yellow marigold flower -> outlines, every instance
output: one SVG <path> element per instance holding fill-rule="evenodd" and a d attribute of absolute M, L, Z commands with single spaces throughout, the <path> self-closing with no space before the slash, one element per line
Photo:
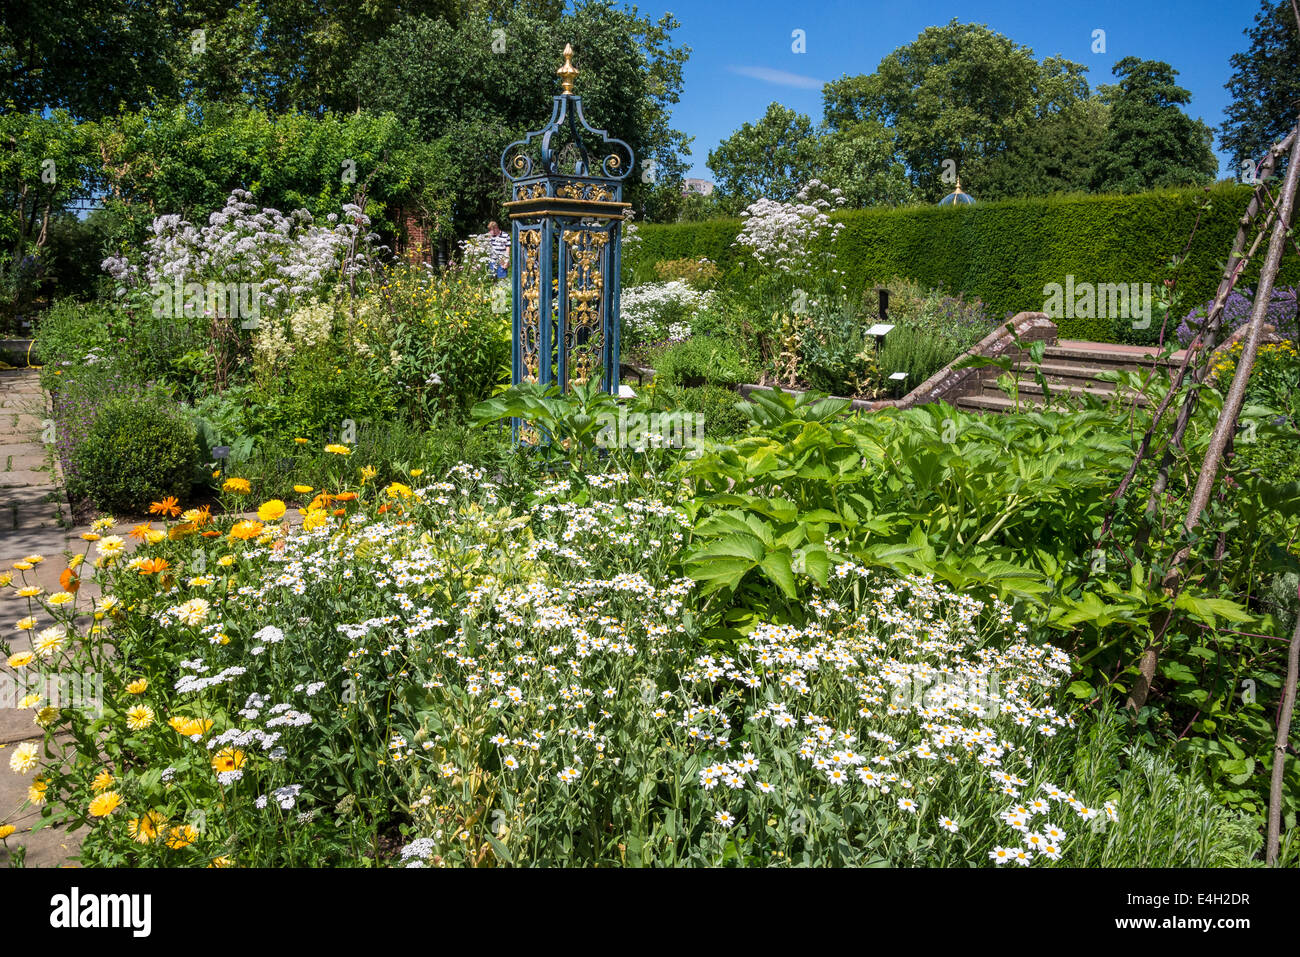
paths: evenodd
<path fill-rule="evenodd" d="M 73 570 L 77 569 L 83 563 L 85 556 L 82 554 L 75 554 L 69 559 L 67 567 Z"/>
<path fill-rule="evenodd" d="M 393 482 L 386 490 L 386 494 L 391 498 L 395 499 L 399 497 L 409 499 L 413 493 L 410 487 L 401 483 Z"/>
<path fill-rule="evenodd" d="M 328 444 L 324 447 L 324 451 L 328 453 L 346 456 L 351 454 L 351 450 L 348 446 L 339 444 Z"/>
<path fill-rule="evenodd" d="M 142 677 L 133 681 L 126 686 L 126 692 L 133 695 L 143 694 L 147 689 L 149 684 L 148 679 Z"/>
<path fill-rule="evenodd" d="M 100 818 L 108 816 L 121 804 L 121 797 L 117 792 L 109 791 L 95 797 L 90 803 L 89 812 L 91 816 Z"/>
<path fill-rule="evenodd" d="M 212 757 L 211 764 L 213 770 L 218 773 L 228 772 L 242 768 L 245 762 L 245 757 L 243 752 L 227 746 Z"/>
<path fill-rule="evenodd" d="M 232 477 L 225 480 L 222 487 L 223 491 L 238 494 L 247 494 L 251 492 L 251 486 L 247 479 Z"/>
<path fill-rule="evenodd" d="M 132 819 L 128 824 L 128 833 L 132 839 L 141 844 L 147 844 L 157 839 L 165 822 L 163 815 L 156 810 L 151 810 L 140 818 Z"/>
<path fill-rule="evenodd" d="M 45 794 L 48 788 L 49 784 L 48 780 L 39 777 L 34 779 L 28 790 L 28 801 L 34 805 L 38 805 L 43 803 L 45 799 Z"/>
<path fill-rule="evenodd" d="M 154 723 L 155 713 L 151 708 L 145 705 L 137 705 L 127 710 L 126 714 L 129 730 L 144 730 Z"/>
<path fill-rule="evenodd" d="M 33 629 L 37 623 L 35 617 L 27 616 L 15 623 L 16 630 L 23 631 L 28 631 Z"/>
<path fill-rule="evenodd" d="M 35 566 L 23 561 L 13 563 L 12 568 L 23 571 L 30 570 Z"/>
<path fill-rule="evenodd" d="M 314 490 L 312 486 L 302 485 L 295 485 L 293 488 L 296 493 L 301 494 L 311 494 Z"/>
<path fill-rule="evenodd" d="M 42 699 L 40 694 L 29 694 L 22 698 L 18 707 L 23 709 L 33 707 L 39 703 Z"/>
<path fill-rule="evenodd" d="M 211 868 L 231 868 L 235 866 L 233 860 L 227 857 L 215 857 L 208 866 Z"/>
<path fill-rule="evenodd" d="M 110 516 L 107 516 L 94 520 L 91 524 L 92 531 L 97 532 L 105 531 L 111 528 L 116 524 L 116 520 Z"/>
<path fill-rule="evenodd" d="M 364 484 L 377 475 L 377 470 L 370 466 L 366 466 L 361 469 L 361 478 L 362 484 Z"/>
<path fill-rule="evenodd" d="M 87 542 L 94 542 L 100 540 L 101 536 L 97 533 L 91 532 L 85 532 L 87 533 L 82 533 L 80 537 Z"/>
<path fill-rule="evenodd" d="M 235 560 L 233 555 L 225 555 L 218 559 L 217 564 L 222 567 L 228 567 L 232 565 Z"/>
<path fill-rule="evenodd" d="M 198 837 L 198 832 L 192 825 L 186 824 L 172 827 L 165 842 L 167 847 L 174 850 L 179 850 L 192 844 Z"/>
<path fill-rule="evenodd" d="M 39 762 L 39 748 L 34 742 L 23 742 L 17 746 L 10 757 L 9 764 L 11 770 L 19 774 L 24 774 L 34 769 Z"/>
<path fill-rule="evenodd" d="M 295 437 L 294 440 L 295 443 L 301 445 L 306 444 L 310 441 L 307 438 Z"/>
<path fill-rule="evenodd" d="M 57 626 L 53 626 L 42 630 L 37 634 L 33 649 L 37 654 L 44 658 L 48 658 L 62 647 L 67 637 L 67 629 Z"/>
<path fill-rule="evenodd" d="M 8 666 L 15 669 L 24 667 L 29 664 L 34 660 L 35 656 L 33 652 L 29 650 L 27 651 L 19 652 L 12 655 L 7 659 Z"/>
<path fill-rule="evenodd" d="M 5 572 L 0 575 L 0 588 L 12 584 L 13 578 L 12 572 Z"/>
<path fill-rule="evenodd" d="M 111 788 L 115 780 L 109 771 L 103 769 L 91 783 L 91 790 L 97 793 Z"/>
<path fill-rule="evenodd" d="M 328 510 L 317 508 L 307 510 L 303 522 L 303 529 L 309 532 L 329 524 L 329 515 Z"/>
<path fill-rule="evenodd" d="M 411 477 L 416 478 L 421 477 L 424 473 L 424 469 L 411 469 L 409 473 Z"/>
<path fill-rule="evenodd" d="M 47 728 L 55 722 L 58 718 L 60 713 L 59 709 L 52 706 L 46 706 L 37 711 L 34 719 L 36 724 L 43 728 Z"/>
<path fill-rule="evenodd" d="M 173 716 L 167 723 L 180 734 L 187 737 L 205 734 L 214 725 L 211 720 L 182 716 Z"/>
<path fill-rule="evenodd" d="M 32 585 L 19 588 L 16 593 L 18 597 L 27 598 L 31 598 L 36 597 L 43 593 L 44 589 L 40 586 Z"/>
<path fill-rule="evenodd" d="M 126 544 L 124 539 L 119 536 L 113 535 L 109 535 L 99 540 L 96 546 L 99 555 L 109 559 L 119 556 L 125 550 Z"/>
<path fill-rule="evenodd" d="M 0 841 L 3 841 L 16 832 L 17 828 L 13 825 L 0 825 Z"/>
<path fill-rule="evenodd" d="M 149 544 L 156 544 L 162 541 L 168 537 L 168 532 L 158 529 L 151 529 L 145 533 L 145 538 Z"/>
<path fill-rule="evenodd" d="M 260 522 L 244 520 L 237 523 L 232 529 L 230 533 L 230 537 L 235 539 L 248 540 L 256 538 L 263 533 L 264 525 Z"/>
<path fill-rule="evenodd" d="M 259 519 L 264 522 L 271 522 L 279 520 L 284 514 L 286 510 L 285 503 L 278 499 L 272 499 L 262 504 L 259 508 L 257 514 Z"/>
<path fill-rule="evenodd" d="M 47 600 L 50 605 L 58 606 L 74 600 L 74 596 L 70 593 L 65 591 L 61 591 L 50 595 Z"/>
<path fill-rule="evenodd" d="M 27 556 L 22 560 L 34 566 L 40 564 L 46 559 L 41 555 L 38 554 Z"/>

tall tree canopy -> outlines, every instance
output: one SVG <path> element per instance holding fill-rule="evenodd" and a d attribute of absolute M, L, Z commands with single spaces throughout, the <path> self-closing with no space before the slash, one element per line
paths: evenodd
<path fill-rule="evenodd" d="M 820 137 L 808 116 L 786 108 L 775 102 L 769 105 L 764 116 L 755 123 L 746 123 L 708 154 L 708 165 L 717 178 L 717 187 L 722 194 L 724 207 L 733 212 L 748 201 L 763 197 L 785 202 L 797 193 L 803 184 L 816 175 L 821 151 Z"/>
<path fill-rule="evenodd" d="M 1117 62 L 1112 69 L 1120 83 L 1102 87 L 1100 93 L 1111 109 L 1109 125 L 1097 159 L 1094 187 L 1103 191 L 1136 192 L 1160 187 L 1212 182 L 1219 165 L 1212 151 L 1213 132 L 1206 124 L 1185 114 L 1180 107 L 1190 101 L 1190 92 L 1174 83 L 1178 72 L 1165 62 L 1126 57 Z"/>
<path fill-rule="evenodd" d="M 1291 0 L 1263 0 L 1253 27 L 1244 32 L 1251 40 L 1249 50 L 1234 54 L 1230 61 L 1234 72 L 1225 87 L 1234 97 L 1226 111 L 1227 118 L 1221 129 L 1221 145 L 1231 155 L 1235 171 L 1240 174 L 1242 159 L 1258 160 L 1269 147 L 1283 138 L 1295 126 L 1300 109 L 1300 30 Z"/>

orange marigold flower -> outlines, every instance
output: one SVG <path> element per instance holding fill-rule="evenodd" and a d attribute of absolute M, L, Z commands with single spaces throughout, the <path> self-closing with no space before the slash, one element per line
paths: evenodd
<path fill-rule="evenodd" d="M 151 522 L 144 522 L 132 528 L 129 533 L 129 537 L 142 541 L 148 538 L 152 528 Z"/>
<path fill-rule="evenodd" d="M 60 575 L 59 580 L 60 586 L 64 591 L 75 594 L 79 587 L 79 578 L 75 573 L 72 568 L 66 568 Z"/>
<path fill-rule="evenodd" d="M 259 536 L 263 531 L 265 526 L 259 521 L 244 520 L 237 523 L 231 530 L 230 535 L 233 539 L 250 540 Z"/>
<path fill-rule="evenodd" d="M 166 496 L 161 501 L 151 503 L 149 510 L 149 514 L 162 515 L 168 517 L 175 517 L 180 514 L 181 510 L 179 507 L 177 499 L 173 496 Z"/>
<path fill-rule="evenodd" d="M 353 492 L 345 492 L 334 495 L 335 501 L 342 502 L 347 502 L 354 501 L 357 497 L 357 493 Z"/>

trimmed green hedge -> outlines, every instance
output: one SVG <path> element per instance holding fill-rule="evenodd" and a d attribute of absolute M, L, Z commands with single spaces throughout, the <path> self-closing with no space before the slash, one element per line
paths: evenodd
<path fill-rule="evenodd" d="M 845 225 L 836 243 L 849 288 L 856 291 L 898 275 L 981 299 L 995 316 L 1043 309 L 1047 283 L 1065 283 L 1068 273 L 1079 283 L 1151 283 L 1154 298 L 1172 257 L 1181 254 L 1195 226 L 1196 231 L 1178 280 L 1184 296 L 1181 314 L 1212 297 L 1251 189 L 1226 183 L 1209 189 L 1212 207 L 1195 223 L 1205 189 L 1162 190 L 1133 195 L 1073 195 L 982 203 L 964 207 L 916 207 L 858 210 L 835 214 Z M 689 224 L 640 224 L 638 246 L 629 256 L 631 282 L 653 282 L 655 261 L 704 256 L 716 262 L 732 282 L 746 271 L 744 251 L 732 245 L 742 221 L 716 220 Z M 1062 338 L 1142 340 L 1126 321 L 1063 319 L 1059 322 Z M 1293 257 L 1285 261 L 1279 284 L 1300 284 L 1300 264 Z M 1154 341 L 1160 323 L 1155 317 L 1144 341 Z M 1247 272 L 1243 284 L 1253 285 L 1258 269 Z"/>

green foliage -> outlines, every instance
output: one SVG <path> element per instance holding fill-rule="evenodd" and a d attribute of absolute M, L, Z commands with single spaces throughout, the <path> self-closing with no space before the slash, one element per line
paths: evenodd
<path fill-rule="evenodd" d="M 835 241 L 843 281 L 851 292 L 906 275 L 927 287 L 940 287 L 982 300 L 993 318 L 1044 308 L 1044 286 L 1073 274 L 1077 282 L 1159 282 L 1166 274 L 1168 260 L 1186 247 L 1203 200 L 1210 199 L 1180 270 L 1179 287 L 1186 303 L 1212 299 L 1224 252 L 1229 248 L 1250 192 L 1241 186 L 1215 186 L 1207 194 L 1200 190 L 1165 190 L 1129 196 L 1066 196 L 978 203 L 971 207 L 879 209 L 842 212 L 833 217 L 846 225 Z M 740 289 L 755 281 L 742 249 L 731 245 L 740 229 L 739 221 L 717 220 L 702 223 L 641 226 L 639 248 L 628 256 L 630 276 L 637 282 L 652 279 L 655 261 L 704 256 L 719 264 L 730 285 Z M 1110 319 L 1102 321 L 1061 320 L 1061 337 L 1109 339 L 1115 333 Z M 1300 261 L 1294 257 L 1284 260 L 1279 284 L 1300 284 Z M 1242 281 L 1250 283 L 1259 270 L 1254 265 Z"/>
<path fill-rule="evenodd" d="M 745 402 L 734 390 L 715 385 L 709 385 L 698 388 L 686 388 L 675 393 L 676 405 L 684 410 L 702 416 L 705 435 L 711 439 L 723 441 L 744 433 L 748 427 L 750 421 L 742 407 Z"/>
<path fill-rule="evenodd" d="M 258 431 L 280 439 L 298 437 L 327 437 L 323 441 L 336 441 L 346 422 L 379 421 L 396 411 L 397 396 L 381 377 L 373 376 L 370 363 L 363 357 L 327 343 L 295 352 L 281 372 L 258 383 L 252 401 L 256 408 Z"/>
<path fill-rule="evenodd" d="M 110 401 L 99 410 L 87 439 L 74 451 L 79 486 L 73 492 L 88 496 L 98 508 L 111 512 L 143 514 L 151 503 L 169 495 L 183 501 L 188 497 L 198 453 L 195 428 L 184 414 L 152 398 L 123 398 Z"/>
<path fill-rule="evenodd" d="M 1156 188 L 1212 182 L 1219 165 L 1212 151 L 1213 132 L 1204 122 L 1187 116 L 1178 106 L 1190 103 L 1190 93 L 1173 82 L 1178 72 L 1164 62 L 1140 60 L 1131 56 L 1119 60 L 1112 70 L 1120 82 L 1114 87 L 1102 87 L 1101 96 L 1110 104 L 1110 120 L 1096 159 L 1095 186 L 1108 191 L 1134 193 Z"/>
<path fill-rule="evenodd" d="M 945 172 L 960 174 L 970 184 L 990 186 L 989 196 L 1015 194 L 1013 178 L 1006 193 L 983 179 L 982 168 L 1011 144 L 1043 114 L 1059 110 L 1088 95 L 1083 66 L 1060 58 L 1037 61 L 1032 50 L 978 24 L 961 24 L 955 19 L 945 25 L 927 27 L 912 43 L 899 47 L 884 58 L 874 74 L 846 77 L 827 84 L 823 93 L 826 124 L 842 131 L 861 121 L 877 121 L 892 130 L 897 149 L 921 195 L 937 200 L 952 181 L 940 179 Z M 956 164 L 955 168 L 943 166 L 946 160 Z"/>
<path fill-rule="evenodd" d="M 696 336 L 686 341 L 669 346 L 655 361 L 656 379 L 670 386 L 696 387 L 705 385 L 734 386 L 753 381 L 755 371 L 733 339 Z"/>
<path fill-rule="evenodd" d="M 107 318 L 107 310 L 100 306 L 82 304 L 66 299 L 57 302 L 39 317 L 36 325 L 34 355 L 47 369 L 42 373 L 47 389 L 51 387 L 54 372 L 64 367 L 64 363 L 82 364 L 90 350 L 109 346 L 111 340 Z"/>
<path fill-rule="evenodd" d="M 1235 173 L 1240 177 L 1243 172 L 1241 162 L 1247 158 L 1257 162 L 1269 147 L 1282 140 L 1295 125 L 1296 103 L 1300 98 L 1300 75 L 1293 67 L 1300 59 L 1300 28 L 1289 0 L 1262 0 L 1253 26 L 1244 32 L 1250 39 L 1249 50 L 1231 55 L 1233 73 L 1225 87 L 1233 97 L 1225 111 L 1227 119 L 1221 128 L 1221 143 L 1231 156 Z"/>
<path fill-rule="evenodd" d="M 708 155 L 708 165 L 717 178 L 717 189 L 734 212 L 748 203 L 763 197 L 782 202 L 790 200 L 815 175 L 821 150 L 821 143 L 809 117 L 772 102 L 764 116 L 754 124 L 745 123 Z"/>

